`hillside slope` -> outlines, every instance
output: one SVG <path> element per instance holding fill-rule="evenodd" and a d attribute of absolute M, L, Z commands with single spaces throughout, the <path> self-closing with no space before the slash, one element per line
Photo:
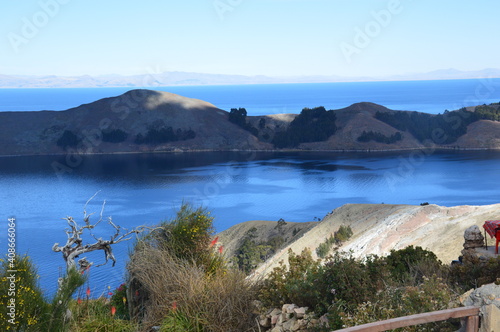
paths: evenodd
<path fill-rule="evenodd" d="M 367 102 L 357 103 L 343 109 L 318 112 L 303 116 L 296 114 L 279 114 L 239 118 L 240 123 L 230 120 L 229 113 L 207 102 L 164 92 L 148 90 L 132 90 L 122 95 L 103 99 L 64 111 L 0 112 L 0 155 L 125 153 L 204 150 L 277 150 L 276 145 L 289 149 L 310 150 L 359 150 L 364 151 L 383 150 L 416 149 L 425 147 L 483 149 L 500 149 L 500 121 L 478 120 L 473 107 L 465 111 L 450 112 L 445 116 L 403 111 L 393 111 L 383 106 Z M 429 131 L 439 131 L 444 129 L 454 137 L 450 140 L 437 142 L 429 139 Z M 497 119 L 500 105 L 485 106 Z M 313 114 L 329 115 L 327 123 Z M 294 119 L 301 119 L 302 127 L 294 126 Z M 422 132 L 427 132 L 424 139 L 416 137 Z M 275 137 L 279 138 L 281 144 L 276 144 Z M 308 138 L 304 139 L 304 132 Z"/>
<path fill-rule="evenodd" d="M 0 112 L 0 140 L 4 143 L 0 149 L 0 155 L 39 154 L 49 154 L 64 153 L 70 150 L 87 153 L 143 152 L 152 151 L 193 150 L 269 149 L 270 145 L 260 141 L 248 132 L 228 121 L 228 113 L 207 102 L 164 92 L 145 90 L 132 90 L 120 96 L 102 99 L 92 103 L 83 105 L 64 111 L 10 112 Z M 196 137 L 152 144 L 137 144 L 136 139 L 138 134 L 145 135 L 151 130 L 159 131 L 170 126 L 173 133 L 192 131 Z M 103 142 L 103 132 L 122 131 L 127 135 L 125 140 L 118 142 Z M 78 144 L 65 147 L 57 144 L 66 130 L 78 138 Z"/>
<path fill-rule="evenodd" d="M 378 204 L 348 204 L 334 210 L 312 228 L 292 243 L 286 246 L 269 259 L 255 271 L 254 276 L 265 275 L 278 265 L 281 260 L 287 262 L 289 248 L 298 253 L 308 247 L 316 258 L 315 249 L 342 225 L 349 225 L 353 231 L 353 237 L 342 245 L 338 250 L 343 251 L 352 251 L 355 257 L 363 257 L 370 254 L 385 255 L 393 249 L 401 249 L 410 245 L 419 246 L 434 252 L 441 261 L 448 263 L 458 258 L 463 247 L 463 236 L 465 229 L 473 225 L 481 226 L 485 220 L 498 219 L 500 215 L 500 204 L 481 206 L 467 206 L 445 207 L 434 205 L 421 206 Z M 234 239 L 242 235 L 233 234 Z M 494 242 L 488 239 L 490 245 Z"/>

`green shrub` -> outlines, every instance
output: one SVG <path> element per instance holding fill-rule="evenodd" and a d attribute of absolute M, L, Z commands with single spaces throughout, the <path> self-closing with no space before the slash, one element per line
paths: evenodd
<path fill-rule="evenodd" d="M 181 310 L 171 310 L 164 319 L 162 323 L 160 328 L 160 332 L 204 332 L 203 323 L 199 317 L 190 317 L 182 312 Z"/>
<path fill-rule="evenodd" d="M 95 331 L 110 332 L 118 331 L 123 332 L 133 332 L 138 330 L 137 325 L 127 320 L 120 319 L 117 314 L 113 315 L 111 309 L 114 305 L 111 303 L 107 303 L 106 299 L 101 297 L 97 299 L 88 299 L 81 301 L 72 300 L 70 304 L 70 309 L 73 314 L 72 321 L 69 330 L 73 332 L 91 332 Z"/>
<path fill-rule="evenodd" d="M 329 237 L 316 248 L 316 254 L 321 258 L 325 258 L 328 254 L 330 251 L 332 247 L 336 242 L 335 237 L 331 235 L 330 237 Z"/>
<path fill-rule="evenodd" d="M 37 330 L 45 316 L 48 306 L 45 300 L 38 282 L 39 275 L 36 268 L 28 256 L 20 256 L 16 255 L 13 259 L 9 259 L 6 255 L 4 259 L 0 259 L 0 296 L 2 305 L 0 307 L 0 330 L 3 331 L 24 331 Z M 14 324 L 9 321 L 12 317 L 6 314 L 11 310 L 7 307 L 11 299 L 15 299 L 15 317 Z M 10 289 L 11 281 L 16 281 L 12 284 L 16 286 Z M 18 271 L 14 273 L 8 272 L 10 270 Z M 15 265 L 10 266 L 11 262 Z M 13 274 L 14 278 L 10 278 Z"/>
<path fill-rule="evenodd" d="M 500 275 L 500 257 L 490 258 L 484 261 L 473 255 L 468 255 L 463 257 L 463 262 L 460 264 L 452 265 L 450 269 L 450 282 L 459 286 L 464 292 L 472 288 L 476 288 L 489 283 L 495 282 Z"/>
<path fill-rule="evenodd" d="M 65 276 L 61 280 L 59 288 L 50 305 L 50 318 L 44 323 L 46 331 L 63 331 L 67 329 L 70 323 L 66 317 L 67 311 L 69 307 L 72 297 L 76 290 L 84 284 L 87 276 L 83 275 L 74 268 L 68 270 Z"/>
<path fill-rule="evenodd" d="M 174 219 L 160 224 L 159 229 L 148 235 L 137 244 L 140 246 L 150 246 L 157 247 L 168 252 L 176 258 L 194 261 L 197 265 L 205 268 L 208 274 L 213 273 L 218 269 L 225 265 L 222 255 L 216 252 L 214 247 L 210 245 L 214 233 L 213 218 L 207 210 L 201 207 L 195 208 L 188 204 L 182 204 Z"/>
<path fill-rule="evenodd" d="M 282 260 L 278 267 L 274 268 L 269 275 L 263 282 L 262 286 L 259 292 L 259 298 L 267 307 L 280 307 L 285 303 L 293 303 L 302 306 L 307 306 L 314 309 L 322 299 L 323 294 L 321 294 L 315 283 L 319 277 L 318 272 L 320 269 L 320 263 L 312 258 L 310 250 L 304 249 L 300 255 L 296 255 L 290 248 L 288 262 L 290 263 L 288 268 Z"/>
<path fill-rule="evenodd" d="M 57 146 L 64 148 L 62 149 L 67 149 L 68 147 L 73 148 L 77 147 L 77 146 L 81 141 L 79 137 L 71 131 L 69 130 L 65 130 L 60 138 L 56 141 Z"/>
<path fill-rule="evenodd" d="M 455 292 L 448 284 L 438 277 L 433 276 L 429 278 L 424 277 L 422 283 L 416 286 L 390 287 L 378 292 L 375 297 L 370 300 L 359 304 L 355 309 L 350 312 L 344 312 L 340 314 L 342 325 L 348 327 L 358 325 L 399 317 L 421 313 L 447 309 L 459 305 L 453 301 L 456 296 Z M 458 327 L 457 322 L 452 323 L 446 321 L 410 327 L 400 329 L 403 331 L 456 331 Z"/>
<path fill-rule="evenodd" d="M 196 265 L 193 261 L 180 259 L 170 256 L 168 252 L 155 248 L 145 248 L 134 253 L 132 260 L 128 267 L 130 276 L 142 285 L 140 292 L 145 294 L 146 301 L 141 305 L 145 308 L 143 324 L 148 326 L 163 324 L 168 327 L 183 322 L 195 330 L 201 323 L 205 331 L 243 331 L 254 324 L 252 317 L 252 301 L 256 296 L 253 284 L 246 280 L 245 275 L 240 271 L 229 269 L 220 269 L 211 275 L 207 275 L 203 267 Z M 178 313 L 173 313 L 176 309 Z"/>
<path fill-rule="evenodd" d="M 298 116 L 293 120 L 285 131 L 276 133 L 273 139 L 272 143 L 278 148 L 295 147 L 302 143 L 310 142 L 325 141 L 331 136 L 335 134 L 337 127 L 335 123 L 336 119 L 335 111 L 331 110 L 327 111 L 323 106 L 311 108 L 304 108 Z"/>
<path fill-rule="evenodd" d="M 391 250 L 390 254 L 384 259 L 391 270 L 392 279 L 401 282 L 413 280 L 418 283 L 424 275 L 430 276 L 434 274 L 441 275 L 443 267 L 441 262 L 438 260 L 436 255 L 432 252 L 419 247 L 409 246 L 400 250 Z"/>
<path fill-rule="evenodd" d="M 332 248 L 334 244 L 340 245 L 343 242 L 347 241 L 353 234 L 352 230 L 350 226 L 341 225 L 338 231 L 335 232 L 333 236 L 328 237 L 325 241 L 318 246 L 316 250 L 317 255 L 321 258 L 325 258 L 328 254 Z"/>
<path fill-rule="evenodd" d="M 127 133 L 120 129 L 109 129 L 105 130 L 102 130 L 102 142 L 119 143 L 124 141 L 127 139 L 128 135 Z"/>
<path fill-rule="evenodd" d="M 372 140 L 380 143 L 391 144 L 392 144 L 398 141 L 402 140 L 402 136 L 400 132 L 398 132 L 388 137 L 383 134 L 379 132 L 368 131 L 370 132 L 363 131 L 363 132 L 357 139 L 358 142 L 367 142 L 372 141 Z"/>
<path fill-rule="evenodd" d="M 241 270 L 247 274 L 253 271 L 259 264 L 263 262 L 271 255 L 275 253 L 278 249 L 282 247 L 286 240 L 281 236 L 274 236 L 266 241 L 262 241 L 258 243 L 255 241 L 257 228 L 253 227 L 248 231 L 239 247 L 235 252 L 233 259 L 233 263 Z"/>
<path fill-rule="evenodd" d="M 130 320 L 127 302 L 127 287 L 125 283 L 123 283 L 114 291 L 110 299 L 110 304 L 116 308 L 116 317 L 123 319 Z"/>
<path fill-rule="evenodd" d="M 353 234 L 353 232 L 350 226 L 346 226 L 342 225 L 338 228 L 340 229 L 336 232 L 335 233 L 334 237 L 337 243 L 341 243 L 346 241 L 350 239 Z"/>
<path fill-rule="evenodd" d="M 177 324 L 190 331 L 197 331 L 201 323 L 204 331 L 243 331 L 255 323 L 252 318 L 252 301 L 256 296 L 253 284 L 246 280 L 245 276 L 242 272 L 228 268 L 221 252 L 213 246 L 212 235 L 213 231 L 212 218 L 206 210 L 201 208 L 195 209 L 184 203 L 175 219 L 170 222 L 161 224 L 162 229 L 151 233 L 139 241 L 130 256 L 128 290 L 130 304 L 133 311 L 133 318 L 142 318 L 144 326 L 149 326 L 163 324 L 165 330 Z"/>

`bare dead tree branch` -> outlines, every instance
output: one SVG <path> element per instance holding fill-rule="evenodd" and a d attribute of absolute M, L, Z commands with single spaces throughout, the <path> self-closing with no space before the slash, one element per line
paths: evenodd
<path fill-rule="evenodd" d="M 114 234 L 110 236 L 110 240 L 105 240 L 101 237 L 97 238 L 92 230 L 103 220 L 105 201 L 102 206 L 99 219 L 94 225 L 90 221 L 90 217 L 95 213 L 87 214 L 87 206 L 92 199 L 97 195 L 97 191 L 86 203 L 84 207 L 84 216 L 83 220 L 85 225 L 81 226 L 70 216 L 63 218 L 67 223 L 69 227 L 65 231 L 67 235 L 67 240 L 65 244 L 61 246 L 56 242 L 51 249 L 56 252 L 62 252 L 63 258 L 65 260 L 67 269 L 73 268 L 77 267 L 75 261 L 80 255 L 97 250 L 103 250 L 105 255 L 105 259 L 104 263 L 95 266 L 101 266 L 107 264 L 110 259 L 115 266 L 116 259 L 112 251 L 112 245 L 131 239 L 131 235 L 135 234 L 136 236 L 146 230 L 152 230 L 157 229 L 146 226 L 139 226 L 131 230 L 120 227 L 113 222 L 111 217 L 108 218 L 108 224 L 112 226 L 115 230 Z M 87 261 L 86 257 L 78 259 L 78 267 L 81 272 L 90 267 L 93 263 Z M 89 233 L 97 242 L 84 244 L 82 236 L 87 229 Z"/>

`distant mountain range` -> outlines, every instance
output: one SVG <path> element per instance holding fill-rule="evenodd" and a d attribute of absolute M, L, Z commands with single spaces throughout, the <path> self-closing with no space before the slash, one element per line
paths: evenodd
<path fill-rule="evenodd" d="M 332 75 L 328 76 L 294 76 L 282 77 L 230 75 L 183 72 L 166 72 L 154 74 L 134 75 L 129 76 L 115 75 L 91 76 L 87 75 L 79 76 L 44 76 L 0 75 L 0 88 L 75 88 L 98 87 L 150 87 L 184 85 L 219 85 L 242 84 L 264 84 L 287 83 L 316 83 L 339 82 L 375 81 L 433 80 L 452 79 L 495 78 L 500 78 L 500 69 L 489 68 L 477 71 L 462 71 L 454 69 L 448 69 L 438 70 L 426 73 L 419 73 L 387 76 L 381 77 L 349 77 Z"/>
<path fill-rule="evenodd" d="M 430 148 L 500 149 L 500 103 L 469 108 L 438 115 L 405 111 L 393 111 L 383 106 L 367 102 L 357 103 L 342 109 L 328 111 L 321 107 L 303 110 L 300 114 L 277 114 L 261 116 L 247 116 L 244 109 L 224 111 L 205 101 L 183 97 L 172 93 L 142 89 L 129 91 L 119 96 L 106 98 L 63 111 L 0 112 L 0 155 L 95 154 L 214 150 L 224 151 L 237 150 L 259 150 L 264 151 L 285 149 L 304 150 L 389 150 Z"/>

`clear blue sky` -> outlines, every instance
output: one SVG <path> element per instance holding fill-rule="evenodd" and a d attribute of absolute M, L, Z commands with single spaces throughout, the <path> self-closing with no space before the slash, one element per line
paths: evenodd
<path fill-rule="evenodd" d="M 150 72 L 177 71 L 230 74 L 282 76 L 299 75 L 320 75 L 367 76 L 402 74 L 449 68 L 464 70 L 477 70 L 485 68 L 500 68 L 500 2 L 496 0 L 471 1 L 467 0 L 393 0 L 389 1 L 367 0 L 153 0 L 146 1 L 90 0 L 9 0 L 0 3 L 0 74 L 57 75 L 144 74 Z M 391 13 L 378 18 L 373 13 Z M 368 40 L 359 34 L 369 32 Z"/>

